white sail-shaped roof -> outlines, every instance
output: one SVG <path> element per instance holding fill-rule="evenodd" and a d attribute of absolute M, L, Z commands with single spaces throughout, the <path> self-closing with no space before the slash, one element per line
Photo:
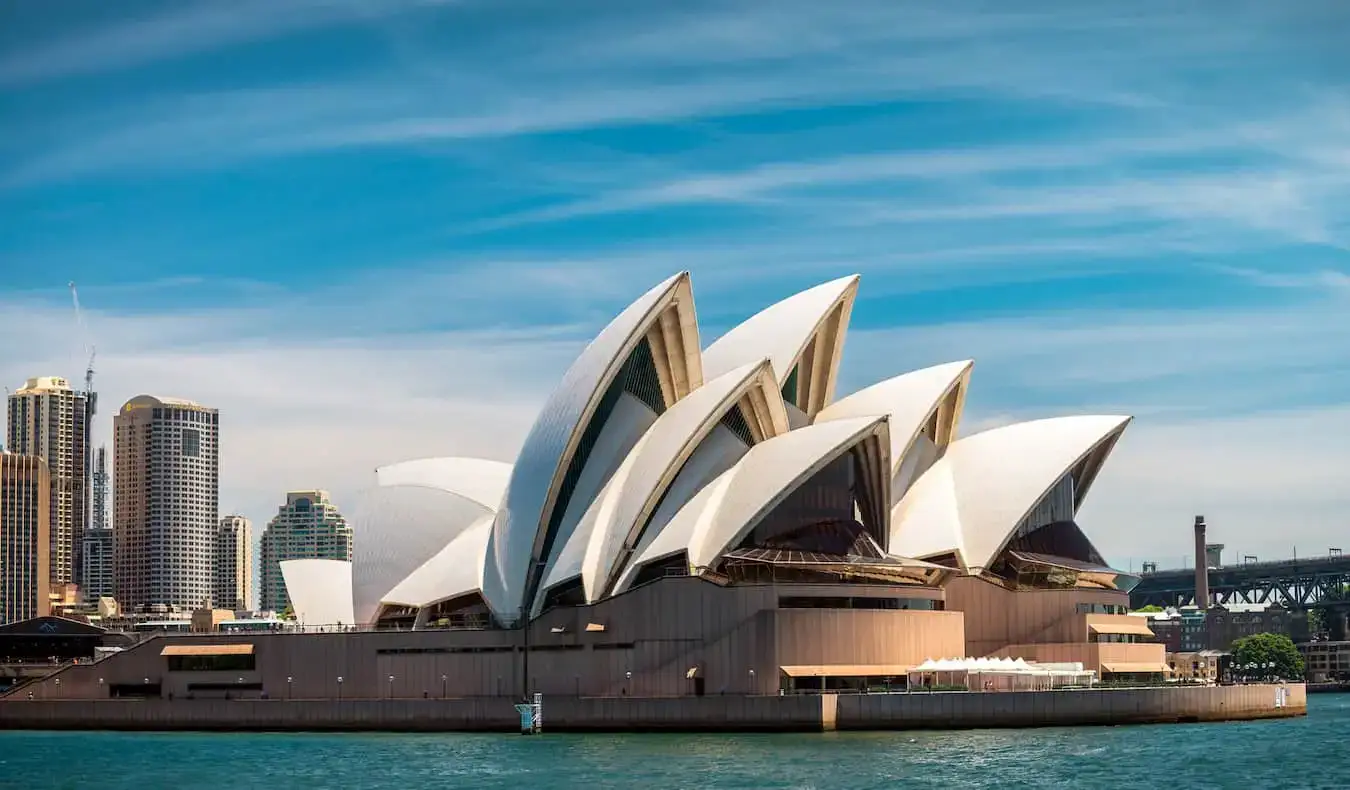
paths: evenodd
<path fill-rule="evenodd" d="M 478 519 L 381 598 L 381 604 L 415 607 L 424 607 L 482 589 L 483 560 L 494 516 L 487 514 Z"/>
<path fill-rule="evenodd" d="M 844 339 L 859 279 L 855 274 L 810 288 L 772 305 L 733 328 L 703 351 L 704 374 L 711 379 L 742 365 L 766 358 L 770 359 L 780 387 L 789 382 L 795 368 L 799 396 L 791 399 L 810 417 L 832 400 Z"/>
<path fill-rule="evenodd" d="M 298 559 L 280 562 L 280 566 L 296 622 L 305 627 L 338 626 L 350 626 L 355 624 L 352 591 L 352 563 L 344 560 L 314 559 Z"/>
<path fill-rule="evenodd" d="M 814 419 L 817 423 L 844 418 L 888 414 L 890 418 L 892 477 L 898 472 L 906 453 L 927 422 L 936 415 L 939 423 L 935 438 L 940 447 L 954 439 L 973 362 L 968 360 L 939 365 L 899 375 L 860 390 L 825 407 Z"/>
<path fill-rule="evenodd" d="M 649 341 L 665 401 L 669 406 L 703 383 L 692 294 L 687 271 L 670 278 L 643 294 L 611 321 L 579 355 L 541 410 L 519 454 L 489 540 L 484 577 L 484 595 L 491 609 L 503 622 L 515 622 L 527 604 L 525 600 L 535 565 L 552 558 L 542 555 L 563 549 L 563 545 L 550 545 L 549 525 L 556 507 L 566 510 L 568 503 L 558 501 L 582 438 L 606 391 L 630 354 L 644 338 Z"/>
<path fill-rule="evenodd" d="M 943 457 L 921 476 L 891 513 L 891 552 L 925 559 L 955 551 L 969 569 L 984 569 L 997 558 L 1018 525 L 1061 478 L 1076 470 L 1075 507 L 1080 505 L 1103 461 L 1131 418 L 1123 416 L 1072 416 L 1019 423 L 978 433 L 951 443 Z"/>
<path fill-rule="evenodd" d="M 512 470 L 511 464 L 493 460 L 468 457 L 438 457 L 414 460 L 383 466 L 376 469 L 377 483 L 381 487 L 400 486 L 412 486 L 437 489 L 457 495 L 494 512 L 503 499 Z"/>
<path fill-rule="evenodd" d="M 722 505 L 736 476 L 736 467 L 732 466 L 701 489 L 676 514 L 661 530 L 644 536 L 633 556 L 624 569 L 614 590 L 615 594 L 624 593 L 632 584 L 638 571 L 643 565 L 684 552 L 691 554 L 695 536 L 706 533 L 708 523 Z"/>
<path fill-rule="evenodd" d="M 741 541 L 771 510 L 804 481 L 845 452 L 869 438 L 884 439 L 871 450 L 878 456 L 888 455 L 887 418 L 883 417 L 842 419 L 791 431 L 755 446 L 725 475 L 709 486 L 715 492 L 694 499 L 673 518 L 666 528 L 689 534 L 688 546 L 690 565 L 695 568 L 713 567 L 721 555 Z M 889 480 L 882 471 L 889 463 L 878 464 L 876 479 L 865 481 L 879 497 L 888 495 Z M 864 513 L 864 523 L 873 519 Z"/>
<path fill-rule="evenodd" d="M 358 622 L 368 622 L 377 615 L 381 596 L 406 577 L 485 512 L 494 513 L 502 499 L 512 465 L 480 458 L 445 457 L 421 459 L 379 467 L 376 471 L 377 488 L 362 492 L 353 513 L 354 545 L 354 604 Z"/>
<path fill-rule="evenodd" d="M 619 562 L 636 546 L 651 515 L 686 460 L 718 424 L 719 420 L 740 402 L 752 387 L 759 387 L 764 397 L 748 400 L 770 406 L 764 414 L 747 414 L 747 421 L 765 433 L 763 440 L 787 431 L 787 418 L 769 362 L 763 359 L 759 363 L 743 365 L 710 381 L 665 412 L 640 440 L 583 519 L 587 525 L 588 543 L 582 566 L 582 575 L 588 601 L 596 601 L 611 588 Z"/>

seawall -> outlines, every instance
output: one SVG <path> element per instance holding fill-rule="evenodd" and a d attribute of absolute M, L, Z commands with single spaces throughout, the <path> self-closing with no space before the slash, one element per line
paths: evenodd
<path fill-rule="evenodd" d="M 988 693 L 935 693 L 801 696 L 734 696 L 663 698 L 545 698 L 542 715 L 544 731 L 795 731 L 943 729 L 1241 720 L 1306 715 L 1306 696 L 1303 684 Z M 517 731 L 520 723 L 511 698 L 470 699 L 246 700 L 166 700 L 162 699 L 48 700 L 9 699 L 0 702 L 0 729 L 69 729 L 243 731 Z"/>

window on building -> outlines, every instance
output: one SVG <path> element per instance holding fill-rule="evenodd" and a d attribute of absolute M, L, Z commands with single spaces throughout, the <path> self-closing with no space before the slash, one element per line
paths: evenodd
<path fill-rule="evenodd" d="M 168 670 L 172 672 L 185 671 L 253 671 L 256 667 L 256 657 L 252 654 L 236 655 L 180 655 L 167 657 Z"/>

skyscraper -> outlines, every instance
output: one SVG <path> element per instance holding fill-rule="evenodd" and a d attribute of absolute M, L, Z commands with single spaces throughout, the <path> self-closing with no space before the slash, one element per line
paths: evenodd
<path fill-rule="evenodd" d="M 39 457 L 0 453 L 0 624 L 47 614 L 49 605 L 50 579 L 49 555 L 50 549 L 50 478 L 45 462 Z"/>
<path fill-rule="evenodd" d="M 211 598 L 213 582 L 212 562 L 218 523 L 218 411 L 189 401 L 141 395 L 126 402 L 114 419 L 115 558 L 114 569 L 115 596 L 124 610 L 155 604 L 196 608 Z"/>
<path fill-rule="evenodd" d="M 109 529 L 107 506 L 110 480 L 107 465 L 107 455 L 105 446 L 99 446 L 95 454 L 94 465 L 91 478 L 92 504 L 89 526 L 92 529 Z"/>
<path fill-rule="evenodd" d="M 86 531 L 82 542 L 80 594 L 85 602 L 97 602 L 99 598 L 114 596 L 114 539 L 113 530 L 106 528 L 92 528 Z"/>
<path fill-rule="evenodd" d="M 56 377 L 28 378 L 23 387 L 8 397 L 8 449 L 15 454 L 37 456 L 46 462 L 50 479 L 50 532 L 49 536 L 50 580 L 53 585 L 79 582 L 79 555 L 88 517 L 88 399 L 86 393 L 73 391 L 66 379 Z"/>
<path fill-rule="evenodd" d="M 220 521 L 216 535 L 213 574 L 213 603 L 216 607 L 238 610 L 253 610 L 254 586 L 252 531 L 250 519 L 237 515 L 226 515 Z"/>
<path fill-rule="evenodd" d="M 281 612 L 290 604 L 280 566 L 281 561 L 310 558 L 352 560 L 352 530 L 335 505 L 330 501 L 328 492 L 319 490 L 289 492 L 285 503 L 268 525 L 261 539 L 262 609 Z"/>
<path fill-rule="evenodd" d="M 100 446 L 94 455 L 94 466 L 91 480 L 92 504 L 89 525 L 82 542 L 79 583 L 83 599 L 88 602 L 96 602 L 100 597 L 113 597 L 114 539 L 107 511 L 109 479 L 106 448 Z"/>

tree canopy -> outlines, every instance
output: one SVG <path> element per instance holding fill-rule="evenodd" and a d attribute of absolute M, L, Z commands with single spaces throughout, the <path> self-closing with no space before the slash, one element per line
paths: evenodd
<path fill-rule="evenodd" d="M 1243 676 L 1267 679 L 1271 678 L 1300 679 L 1304 673 L 1304 661 L 1291 639 L 1282 634 L 1262 633 L 1237 639 L 1232 645 L 1232 672 Z"/>
<path fill-rule="evenodd" d="M 1156 605 L 1148 605 L 1135 610 L 1136 613 L 1159 613 L 1164 611 L 1163 607 Z"/>

